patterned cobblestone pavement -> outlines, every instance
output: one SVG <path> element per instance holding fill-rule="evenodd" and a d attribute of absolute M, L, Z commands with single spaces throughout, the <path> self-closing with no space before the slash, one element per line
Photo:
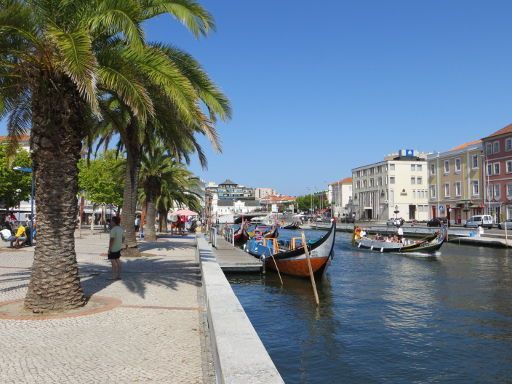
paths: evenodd
<path fill-rule="evenodd" d="M 203 372 L 207 355 L 204 350 L 203 309 L 198 296 L 201 280 L 195 252 L 195 237 L 161 239 L 157 242 L 140 244 L 140 248 L 151 257 L 123 259 L 123 280 L 110 282 L 110 264 L 103 255 L 107 249 L 108 235 L 83 235 L 76 246 L 82 284 L 87 294 L 111 297 L 121 300 L 122 304 L 110 311 L 78 317 L 47 320 L 0 320 L 0 349 L 3 353 L 0 362 L 0 382 L 5 383 L 199 383 L 211 381 L 211 372 Z M 33 256 L 33 249 L 11 250 L 0 247 L 0 301 L 22 299 L 26 292 Z"/>

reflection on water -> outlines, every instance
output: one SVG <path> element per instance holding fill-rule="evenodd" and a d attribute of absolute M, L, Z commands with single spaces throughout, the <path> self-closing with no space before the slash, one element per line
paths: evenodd
<path fill-rule="evenodd" d="M 277 275 L 270 273 L 265 276 L 230 276 L 232 286 L 285 381 L 291 383 L 409 383 L 413 382 L 504 383 L 512 381 L 512 264 L 506 250 L 453 245 L 444 245 L 441 254 L 436 260 L 390 254 L 379 254 L 353 249 L 348 234 L 337 234 L 336 255 L 324 278 L 318 285 L 321 304 L 317 309 L 309 281 L 285 276 L 282 288 Z"/>

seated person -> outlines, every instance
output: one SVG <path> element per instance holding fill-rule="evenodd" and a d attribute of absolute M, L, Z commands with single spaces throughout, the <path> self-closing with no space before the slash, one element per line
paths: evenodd
<path fill-rule="evenodd" d="M 16 239 L 16 237 L 12 235 L 11 231 L 9 229 L 5 228 L 0 231 L 0 236 L 2 240 L 11 242 L 10 243 L 11 248 L 13 244 L 13 243 Z"/>
<path fill-rule="evenodd" d="M 24 245 L 27 239 L 26 230 L 26 228 L 22 225 L 24 224 L 20 224 L 16 232 L 15 239 L 11 241 L 11 248 L 13 245 L 13 241 L 15 241 L 15 247 L 20 247 Z"/>

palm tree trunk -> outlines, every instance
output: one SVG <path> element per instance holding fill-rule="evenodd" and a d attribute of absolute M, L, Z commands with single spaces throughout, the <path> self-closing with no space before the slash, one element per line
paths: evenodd
<path fill-rule="evenodd" d="M 42 73 L 37 80 L 38 86 L 32 90 L 32 120 L 31 143 L 33 170 L 35 174 L 35 196 L 37 215 L 38 238 L 35 249 L 31 276 L 24 304 L 27 309 L 37 313 L 53 310 L 65 310 L 83 306 L 86 301 L 80 282 L 76 257 L 74 236 L 78 206 L 77 200 L 78 188 L 78 169 L 77 165 L 80 155 L 86 109 L 72 83 L 65 77 L 52 77 L 47 73 Z"/>
<path fill-rule="evenodd" d="M 160 232 L 164 232 L 164 228 L 166 233 L 167 231 L 167 217 L 166 219 L 167 214 L 165 211 L 165 210 L 160 209 L 159 211 L 158 209 L 159 217 L 159 230 Z"/>
<path fill-rule="evenodd" d="M 146 203 L 147 215 L 146 224 L 144 227 L 145 239 L 149 241 L 156 241 L 155 223 L 156 215 L 156 210 L 153 196 L 150 192 L 148 195 L 147 193 Z"/>
<path fill-rule="evenodd" d="M 123 255 L 135 257 L 140 255 L 137 245 L 136 235 L 134 226 L 137 200 L 137 184 L 140 160 L 141 153 L 140 146 L 138 142 L 137 128 L 134 121 L 128 125 L 126 132 L 121 132 L 121 138 L 126 149 L 127 155 L 127 163 L 125 175 L 123 198 L 123 204 L 121 218 L 121 224 L 125 233 L 125 243 L 126 249 L 123 250 Z"/>

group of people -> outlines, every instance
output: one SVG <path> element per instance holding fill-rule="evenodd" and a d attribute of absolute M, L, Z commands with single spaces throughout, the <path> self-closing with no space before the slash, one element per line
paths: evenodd
<path fill-rule="evenodd" d="M 404 234 L 403 229 L 400 225 L 397 230 L 397 233 L 392 235 L 386 236 L 382 235 L 379 233 L 376 234 L 374 239 L 380 241 L 391 243 L 406 243 L 406 239 L 404 238 Z M 363 228 L 357 227 L 354 232 L 354 238 L 357 239 L 365 238 L 367 235 L 367 233 Z"/>
<path fill-rule="evenodd" d="M 18 248 L 27 245 L 33 245 L 34 240 L 36 235 L 35 220 L 33 220 L 33 229 L 30 222 L 19 222 L 15 215 L 11 212 L 7 212 L 5 217 L 1 224 L 0 237 L 3 241 L 6 241 L 10 243 L 10 247 Z"/>

